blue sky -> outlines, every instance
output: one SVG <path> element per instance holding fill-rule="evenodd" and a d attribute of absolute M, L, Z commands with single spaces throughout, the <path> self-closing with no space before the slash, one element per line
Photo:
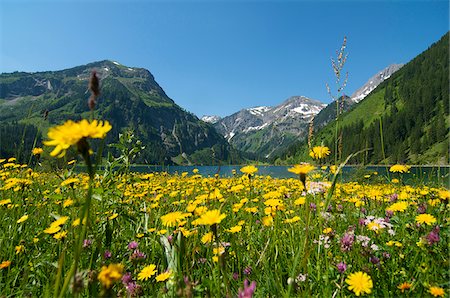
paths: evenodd
<path fill-rule="evenodd" d="M 125 1 L 116 0 L 80 1 L 0 0 L 0 72 L 58 70 L 106 59 L 117 61 L 124 65 L 147 68 L 170 97 L 181 106 L 199 116 L 206 114 L 225 116 L 244 108 L 261 105 L 275 105 L 294 95 L 303 95 L 326 103 L 330 101 L 324 84 L 334 82 L 330 61 L 341 44 L 343 37 L 348 36 L 348 60 L 345 68 L 349 73 L 349 81 L 345 93 L 351 94 L 377 72 L 390 64 L 407 62 L 426 49 L 449 30 L 449 1 L 365 1 L 182 1 Z"/>

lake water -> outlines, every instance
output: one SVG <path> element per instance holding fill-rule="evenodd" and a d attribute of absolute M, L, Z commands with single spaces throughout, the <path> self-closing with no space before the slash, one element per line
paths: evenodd
<path fill-rule="evenodd" d="M 194 169 L 198 169 L 199 173 L 204 177 L 213 176 L 218 173 L 221 177 L 229 177 L 233 176 L 233 169 L 237 174 L 241 174 L 240 170 L 243 166 L 163 166 L 134 165 L 131 170 L 137 172 L 145 173 L 158 172 L 166 172 L 173 174 L 186 172 L 192 174 Z M 408 183 L 433 182 L 449 187 L 450 166 L 416 166 L 411 168 L 409 173 L 401 174 L 403 182 Z M 344 166 L 342 173 L 342 180 L 345 181 L 360 179 L 371 179 L 363 177 L 366 175 L 371 175 L 371 177 L 382 177 L 387 179 L 397 178 L 401 175 L 397 173 L 389 173 L 389 167 L 383 166 L 369 166 L 365 167 L 355 166 Z M 297 176 L 287 170 L 292 166 L 257 166 L 258 170 L 257 175 L 268 175 L 275 178 L 297 178 Z M 377 175 L 373 174 L 377 171 Z"/>

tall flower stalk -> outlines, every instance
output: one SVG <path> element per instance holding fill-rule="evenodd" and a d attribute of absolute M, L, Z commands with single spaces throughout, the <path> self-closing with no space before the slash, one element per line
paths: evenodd
<path fill-rule="evenodd" d="M 103 139 L 112 127 L 107 121 L 89 120 L 84 119 L 78 122 L 67 121 L 62 125 L 50 128 L 48 132 L 48 140 L 43 143 L 46 145 L 55 147 L 49 155 L 59 158 L 64 157 L 68 149 L 73 146 L 76 146 L 78 152 L 82 157 L 85 163 L 89 177 L 89 185 L 85 201 L 80 210 L 79 215 L 79 219 L 84 224 L 78 225 L 77 236 L 75 243 L 73 263 L 65 277 L 60 293 L 57 293 L 59 286 L 61 275 L 61 268 L 59 268 L 56 283 L 54 296 L 64 297 L 72 278 L 76 275 L 81 252 L 89 223 L 89 218 L 92 196 L 92 186 L 95 173 L 95 169 L 91 159 L 91 149 L 88 140 L 90 138 L 96 138 Z M 89 106 L 92 112 L 95 106 L 95 101 L 99 94 L 98 79 L 94 71 L 89 84 L 92 93 L 89 102 Z M 63 259 L 58 265 L 62 267 Z M 101 151 L 96 155 L 101 157 Z"/>
<path fill-rule="evenodd" d="M 346 52 L 346 47 L 347 39 L 345 36 L 340 50 L 336 52 L 337 58 L 331 58 L 332 67 L 335 77 L 336 94 L 334 96 L 328 83 L 326 85 L 327 91 L 330 96 L 336 103 L 336 114 L 335 137 L 335 165 L 337 165 L 340 160 L 342 153 L 342 132 L 340 129 L 340 115 L 343 109 L 343 91 L 346 86 L 348 79 L 348 73 L 347 71 L 343 77 L 343 71 L 348 55 Z"/>

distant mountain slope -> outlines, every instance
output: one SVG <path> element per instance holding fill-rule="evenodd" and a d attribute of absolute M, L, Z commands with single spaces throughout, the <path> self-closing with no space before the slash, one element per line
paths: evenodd
<path fill-rule="evenodd" d="M 377 86 L 387 79 L 404 65 L 402 64 L 392 64 L 380 71 L 369 79 L 366 83 L 353 93 L 351 97 L 344 95 L 340 98 L 340 105 L 341 113 L 348 111 L 354 104 L 360 101 L 370 94 Z M 314 119 L 314 130 L 316 131 L 324 126 L 330 122 L 336 119 L 336 103 L 337 102 L 333 101 L 320 111 L 318 115 Z"/>
<path fill-rule="evenodd" d="M 18 72 L 0 75 L 0 123 L 4 129 L 7 123 L 18 123 L 31 125 L 39 128 L 44 135 L 48 127 L 70 119 L 88 118 L 90 113 L 87 104 L 88 93 L 87 88 L 91 70 L 96 69 L 101 79 L 101 95 L 94 115 L 111 122 L 113 129 L 108 135 L 108 142 L 116 140 L 122 129 L 132 129 L 136 136 L 147 146 L 140 158 L 140 162 L 157 163 L 171 163 L 175 161 L 180 163 L 197 162 L 205 163 L 232 162 L 236 157 L 228 143 L 211 126 L 179 107 L 173 100 L 168 97 L 147 69 L 128 67 L 112 61 L 106 60 L 64 70 L 32 73 Z M 0 140 L 0 156 L 7 156 L 13 154 L 18 145 L 10 142 L 6 139 L 9 131 L 1 131 Z M 42 117 L 43 112 L 48 110 L 48 120 Z"/>
<path fill-rule="evenodd" d="M 446 33 L 441 39 L 396 72 L 389 78 L 382 83 L 363 100 L 358 103 L 348 112 L 343 115 L 341 124 L 342 129 L 342 150 L 341 154 L 344 158 L 351 153 L 364 149 L 370 149 L 356 158 L 351 162 L 370 163 L 376 164 L 384 161 L 388 163 L 405 162 L 415 164 L 440 163 L 449 164 L 449 129 L 450 125 L 449 108 L 449 46 L 449 33 Z M 289 163 L 307 159 L 308 146 L 304 143 L 291 146 L 277 161 Z M 317 133 L 314 140 L 315 144 L 324 144 L 334 149 L 334 140 L 335 120 Z"/>
<path fill-rule="evenodd" d="M 304 138 L 307 136 L 308 124 L 314 115 L 315 115 L 326 105 L 318 101 L 302 96 L 293 96 L 277 106 L 273 107 L 267 107 L 263 106 L 245 109 L 217 121 L 214 125 L 217 131 L 221 134 L 233 145 L 238 149 L 242 151 L 253 155 L 255 158 L 262 159 L 268 158 L 275 153 L 289 145 L 298 138 Z"/>

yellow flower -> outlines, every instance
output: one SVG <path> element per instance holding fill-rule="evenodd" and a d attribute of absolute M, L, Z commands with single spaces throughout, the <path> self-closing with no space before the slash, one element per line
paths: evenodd
<path fill-rule="evenodd" d="M 409 172 L 410 166 L 397 164 L 392 166 L 391 166 L 389 170 L 391 172 L 395 172 L 404 173 Z"/>
<path fill-rule="evenodd" d="M 28 215 L 24 215 L 19 219 L 18 218 L 17 223 L 21 223 L 27 220 L 29 217 Z"/>
<path fill-rule="evenodd" d="M 79 182 L 81 181 L 77 178 L 69 178 L 61 182 L 60 186 L 64 186 L 72 184 Z"/>
<path fill-rule="evenodd" d="M 142 269 L 138 275 L 138 280 L 146 280 L 150 278 L 152 276 L 157 272 L 156 270 L 156 266 L 157 265 L 151 264 Z"/>
<path fill-rule="evenodd" d="M 323 230 L 323 234 L 328 234 L 332 232 L 333 230 L 333 229 L 329 227 L 324 229 Z"/>
<path fill-rule="evenodd" d="M 445 293 L 444 289 L 440 287 L 434 286 L 433 286 L 429 288 L 429 293 L 435 297 L 444 297 Z"/>
<path fill-rule="evenodd" d="M 69 217 L 67 216 L 63 216 L 59 218 L 50 224 L 52 225 L 50 226 L 59 226 L 64 224 L 68 221 Z"/>
<path fill-rule="evenodd" d="M 267 216 L 262 218 L 262 222 L 264 226 L 272 226 L 273 224 L 273 217 L 269 215 L 270 216 Z"/>
<path fill-rule="evenodd" d="M 288 169 L 288 171 L 298 175 L 303 174 L 307 174 L 311 171 L 315 169 L 315 167 L 309 164 L 305 164 L 300 164 L 296 165 L 291 168 Z"/>
<path fill-rule="evenodd" d="M 373 283 L 371 277 L 364 272 L 358 271 L 360 272 L 353 273 L 348 276 L 346 280 L 346 282 L 349 286 L 348 285 L 348 289 L 354 292 L 356 296 L 360 296 L 360 295 L 365 293 L 370 294 L 373 287 Z"/>
<path fill-rule="evenodd" d="M 188 213 L 184 213 L 179 211 L 175 211 L 161 216 L 161 220 L 164 226 L 169 227 L 173 227 L 181 224 L 186 217 L 190 216 L 190 214 Z"/>
<path fill-rule="evenodd" d="M 405 201 L 399 201 L 401 202 L 397 202 L 386 208 L 387 211 L 397 212 L 395 211 L 404 212 L 407 208 L 409 204 Z"/>
<path fill-rule="evenodd" d="M 296 222 L 300 220 L 300 217 L 299 216 L 295 216 L 292 218 L 284 220 L 284 223 L 292 223 Z"/>
<path fill-rule="evenodd" d="M 299 198 L 294 201 L 294 205 L 296 205 L 296 206 L 305 204 L 306 199 L 305 197 L 301 197 Z"/>
<path fill-rule="evenodd" d="M 416 216 L 415 220 L 420 224 L 424 224 L 431 225 L 436 222 L 436 218 L 432 215 L 428 214 L 424 213 L 426 214 L 421 214 L 417 216 Z"/>
<path fill-rule="evenodd" d="M 3 269 L 9 267 L 11 265 L 11 261 L 7 260 L 8 261 L 2 261 L 4 262 L 0 263 L 0 269 Z"/>
<path fill-rule="evenodd" d="M 25 249 L 24 245 L 17 245 L 19 246 L 15 246 L 15 250 L 16 254 L 18 254 L 22 253 Z"/>
<path fill-rule="evenodd" d="M 107 218 L 109 219 L 107 220 L 112 220 L 118 217 L 118 215 L 119 214 L 115 213 L 113 214 Z"/>
<path fill-rule="evenodd" d="M 245 174 L 253 174 L 257 172 L 258 170 L 255 166 L 251 165 L 247 165 L 249 166 L 246 166 L 240 169 L 241 172 Z"/>
<path fill-rule="evenodd" d="M 104 138 L 107 132 L 111 130 L 112 126 L 106 121 L 104 122 L 95 120 L 89 123 L 85 118 L 79 122 L 67 121 L 62 125 L 50 128 L 48 132 L 48 137 L 50 140 L 44 142 L 45 145 L 50 146 L 55 146 L 54 150 L 49 154 L 52 156 L 63 157 L 69 147 L 78 143 L 82 138 Z"/>
<path fill-rule="evenodd" d="M 328 147 L 324 146 L 317 146 L 313 147 L 309 154 L 313 159 L 321 159 L 329 155 L 330 154 L 330 150 Z"/>
<path fill-rule="evenodd" d="M 171 273 L 170 269 L 169 271 L 164 272 L 156 276 L 155 278 L 157 282 L 161 282 L 165 281 L 170 278 L 172 273 Z"/>
<path fill-rule="evenodd" d="M 58 239 L 56 240 L 60 240 L 66 237 L 67 235 L 67 231 L 61 231 L 53 235 L 53 238 Z"/>
<path fill-rule="evenodd" d="M 220 210 L 214 209 L 215 210 L 211 210 L 207 211 L 200 216 L 201 217 L 197 219 L 192 222 L 194 225 L 211 225 L 218 224 L 227 216 L 224 214 L 220 214 Z"/>
<path fill-rule="evenodd" d="M 110 288 L 114 282 L 118 281 L 121 279 L 124 266 L 121 264 L 109 264 L 107 267 L 103 266 L 99 274 L 98 275 L 98 279 L 102 285 L 106 288 Z"/>
<path fill-rule="evenodd" d="M 241 231 L 242 230 L 242 226 L 238 225 L 234 226 L 227 230 L 228 232 L 233 233 L 237 233 Z"/>
<path fill-rule="evenodd" d="M 201 242 L 204 244 L 212 242 L 213 238 L 213 233 L 211 232 L 207 232 L 209 233 L 204 234 L 201 239 Z"/>
<path fill-rule="evenodd" d="M 44 230 L 44 233 L 50 234 L 54 234 L 60 231 L 61 229 L 61 227 L 59 226 L 52 226 L 51 224 L 51 226 Z"/>
<path fill-rule="evenodd" d="M 70 199 L 65 200 L 63 203 L 63 207 L 65 208 L 70 206 L 74 204 L 74 201 L 73 200 L 69 198 Z"/>
<path fill-rule="evenodd" d="M 396 287 L 400 290 L 401 290 L 401 291 L 403 294 L 405 290 L 409 290 L 411 287 L 413 285 L 407 282 L 405 282 L 401 284 Z"/>
<path fill-rule="evenodd" d="M 6 205 L 11 203 L 11 199 L 3 199 L 5 200 L 0 200 L 0 206 Z"/>
<path fill-rule="evenodd" d="M 32 149 L 32 154 L 35 155 L 39 155 L 43 153 L 44 152 L 42 148 L 36 147 Z"/>

